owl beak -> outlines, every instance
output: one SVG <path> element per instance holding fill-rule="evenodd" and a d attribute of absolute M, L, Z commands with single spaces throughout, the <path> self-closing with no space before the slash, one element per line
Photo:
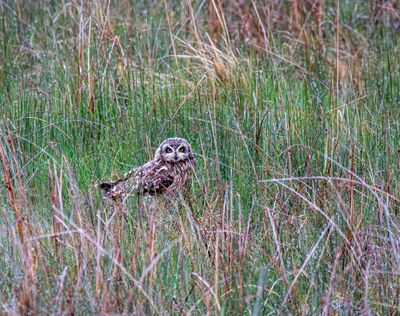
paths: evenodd
<path fill-rule="evenodd" d="M 176 152 L 175 151 L 174 158 L 175 162 L 178 161 L 178 156 Z"/>

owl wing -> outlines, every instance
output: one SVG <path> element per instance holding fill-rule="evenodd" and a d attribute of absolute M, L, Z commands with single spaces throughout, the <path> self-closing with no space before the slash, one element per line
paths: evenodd
<path fill-rule="evenodd" d="M 174 177 L 170 173 L 166 166 L 156 164 L 147 169 L 146 168 L 142 171 L 143 175 L 141 178 L 140 189 L 142 194 L 147 194 L 152 195 L 161 194 L 165 192 L 174 182 Z"/>
<path fill-rule="evenodd" d="M 102 189 L 103 196 L 107 198 L 116 199 L 121 196 L 129 195 L 137 191 L 144 195 L 147 194 L 152 195 L 161 194 L 174 183 L 174 178 L 170 173 L 169 169 L 163 164 L 151 161 L 143 166 L 132 170 L 119 179 L 114 182 L 108 182 L 102 183 L 98 186 Z"/>
<path fill-rule="evenodd" d="M 99 186 L 102 191 L 103 196 L 107 198 L 115 199 L 122 195 L 126 195 L 130 194 L 138 189 L 140 181 L 140 172 L 142 168 L 135 168 L 128 172 L 124 176 L 117 180 L 113 182 L 105 182 L 100 184 Z"/>

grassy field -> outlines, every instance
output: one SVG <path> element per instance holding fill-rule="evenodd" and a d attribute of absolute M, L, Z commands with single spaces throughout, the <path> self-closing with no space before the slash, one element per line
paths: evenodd
<path fill-rule="evenodd" d="M 82 314 L 303 315 L 399 315 L 400 307 L 400 17 L 394 1 L 278 1 L 92 1 L 13 1 L 0 1 L 0 150 L 2 183 L 0 193 L 0 314 Z M 172 135 L 188 139 L 197 155 L 196 173 L 186 191 L 172 207 L 153 206 L 140 208 L 134 196 L 121 206 L 104 200 L 96 186 L 101 180 L 113 179 L 152 158 L 159 143 Z"/>

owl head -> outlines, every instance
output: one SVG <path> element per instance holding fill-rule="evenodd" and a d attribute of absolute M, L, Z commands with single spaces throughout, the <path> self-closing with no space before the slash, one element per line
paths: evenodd
<path fill-rule="evenodd" d="M 155 159 L 160 159 L 160 158 L 169 163 L 174 163 L 183 162 L 187 161 L 194 162 L 194 156 L 190 145 L 185 139 L 174 137 L 176 138 L 170 138 L 163 141 L 158 148 L 155 154 Z"/>

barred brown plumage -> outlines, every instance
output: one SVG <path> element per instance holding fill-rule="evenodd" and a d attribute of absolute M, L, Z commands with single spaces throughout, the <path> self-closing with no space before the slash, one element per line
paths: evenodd
<path fill-rule="evenodd" d="M 137 193 L 141 195 L 152 195 L 167 194 L 172 197 L 180 190 L 182 190 L 185 185 L 190 178 L 195 164 L 195 159 L 190 144 L 184 139 L 175 137 L 167 139 L 161 143 L 156 151 L 154 159 L 148 162 L 141 167 L 135 168 L 127 173 L 119 179 L 113 182 L 104 182 L 99 185 L 102 191 L 104 197 L 112 199 Z"/>

